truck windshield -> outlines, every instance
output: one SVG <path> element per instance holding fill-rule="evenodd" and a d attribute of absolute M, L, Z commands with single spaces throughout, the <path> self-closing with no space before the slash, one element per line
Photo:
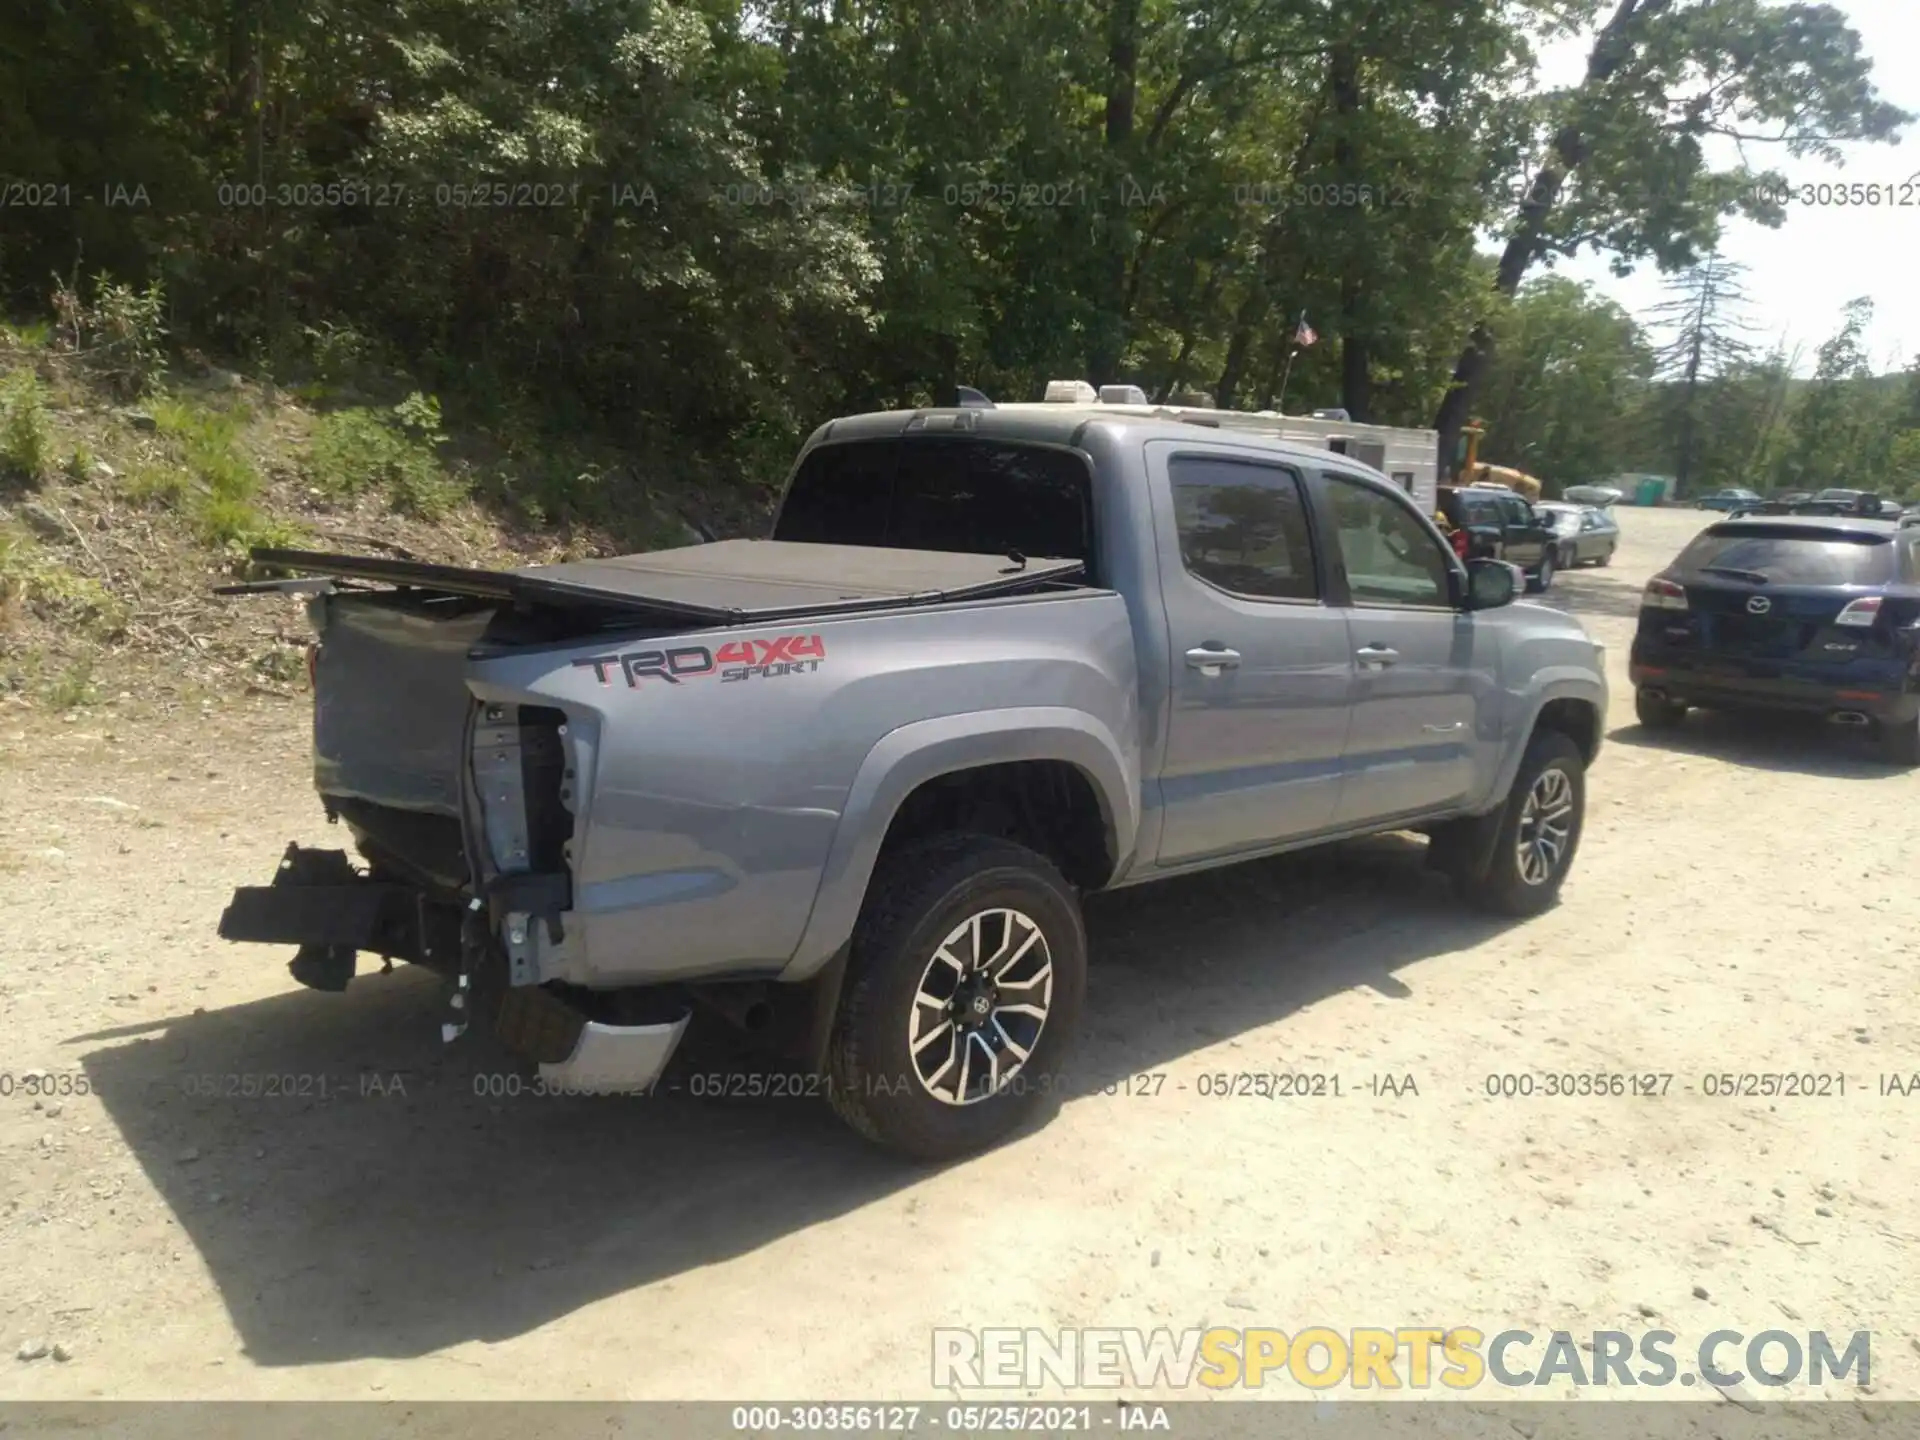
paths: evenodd
<path fill-rule="evenodd" d="M 795 476 L 775 525 L 774 540 L 990 554 L 1017 550 L 1030 557 L 1076 559 L 1093 569 L 1094 553 L 1089 473 L 1084 458 L 1065 450 L 980 439 L 909 437 L 828 443 L 808 453 Z"/>

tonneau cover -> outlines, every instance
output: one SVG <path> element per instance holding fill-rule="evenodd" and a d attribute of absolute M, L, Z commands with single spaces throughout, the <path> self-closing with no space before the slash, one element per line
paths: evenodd
<path fill-rule="evenodd" d="M 263 548 L 251 552 L 256 564 L 277 570 L 550 606 L 626 609 L 722 623 L 927 604 L 1018 592 L 1075 578 L 1085 569 L 1080 561 L 761 540 L 731 540 L 654 552 L 495 571 L 381 557 Z M 258 587 L 225 587 L 236 593 Z"/>

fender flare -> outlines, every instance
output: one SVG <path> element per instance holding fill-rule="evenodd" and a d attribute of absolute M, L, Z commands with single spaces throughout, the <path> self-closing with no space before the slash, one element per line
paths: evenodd
<path fill-rule="evenodd" d="M 1504 804 L 1544 708 L 1553 701 L 1567 699 L 1580 701 L 1594 708 L 1596 724 L 1596 754 L 1603 736 L 1607 715 L 1608 695 L 1604 682 L 1596 681 L 1592 674 L 1572 667 L 1554 667 L 1541 672 L 1538 682 L 1520 698 L 1525 722 L 1514 728 L 1519 740 L 1502 760 L 1492 795 L 1493 808 L 1496 813 Z"/>
<path fill-rule="evenodd" d="M 945 716 L 901 726 L 880 738 L 865 756 L 852 782 L 825 862 L 812 909 L 797 947 L 780 977 L 782 981 L 805 981 L 825 967 L 850 939 L 884 840 L 898 809 L 917 787 L 943 775 L 995 764 L 1024 761 L 1059 761 L 1073 765 L 1088 778 L 1101 809 L 1116 874 L 1136 844 L 1140 820 L 1139 761 L 1100 720 L 1083 711 L 1062 707 L 1023 707 Z"/>
<path fill-rule="evenodd" d="M 1596 754 L 1603 733 L 1608 699 L 1605 686 L 1577 670 L 1546 671 L 1548 679 L 1523 697 L 1525 725 L 1516 729 L 1521 739 L 1501 761 L 1490 809 L 1451 821 L 1429 833 L 1432 839 L 1457 848 L 1459 874 L 1478 877 L 1487 873 L 1518 769 L 1537 729 L 1540 715 L 1546 705 L 1556 700 L 1573 699 L 1590 704 L 1596 712 Z"/>

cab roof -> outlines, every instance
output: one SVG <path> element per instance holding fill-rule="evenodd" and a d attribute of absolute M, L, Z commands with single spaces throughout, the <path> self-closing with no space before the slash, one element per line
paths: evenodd
<path fill-rule="evenodd" d="M 872 412 L 831 420 L 813 433 L 806 448 L 843 441 L 949 435 L 1076 447 L 1084 431 L 1095 426 L 1126 432 L 1138 439 L 1219 439 L 1254 447 L 1297 462 L 1322 468 L 1369 470 L 1345 455 L 1241 426 L 1213 423 L 1166 414 L 1142 414 L 1128 408 L 1098 404 L 1037 403 L 1030 405 L 1011 404 L 992 408 L 948 407 Z"/>

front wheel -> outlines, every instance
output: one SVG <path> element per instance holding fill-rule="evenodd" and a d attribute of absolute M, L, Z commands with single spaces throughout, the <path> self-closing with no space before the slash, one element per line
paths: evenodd
<path fill-rule="evenodd" d="M 1528 578 L 1526 589 L 1531 593 L 1546 593 L 1550 588 L 1555 574 L 1555 556 L 1553 551 L 1548 551 L 1542 558 L 1535 574 Z"/>
<path fill-rule="evenodd" d="M 1483 875 L 1467 877 L 1461 882 L 1465 897 L 1481 908 L 1510 916 L 1531 916 L 1552 906 L 1571 866 L 1580 838 L 1584 814 L 1584 758 L 1572 738 L 1558 731 L 1538 731 L 1530 741 L 1505 803 L 1490 864 Z"/>
<path fill-rule="evenodd" d="M 1063 1087 L 1062 1066 L 1075 1037 L 1085 989 L 1086 940 L 1076 894 L 1047 858 L 1008 840 L 958 834 L 911 844 L 887 859 L 877 871 L 853 939 L 849 970 L 829 1050 L 830 1098 L 837 1113 L 868 1140 L 915 1160 L 946 1160 L 986 1148 L 1004 1138 Z"/>

